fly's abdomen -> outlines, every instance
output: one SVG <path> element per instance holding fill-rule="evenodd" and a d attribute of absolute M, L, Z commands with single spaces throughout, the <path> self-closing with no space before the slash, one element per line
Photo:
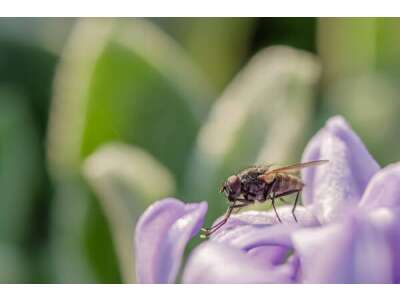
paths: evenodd
<path fill-rule="evenodd" d="M 275 186 L 273 191 L 277 194 L 281 194 L 290 191 L 296 190 L 300 190 L 302 189 L 304 185 L 300 178 L 291 175 L 285 174 L 278 174 L 277 173 L 275 181 L 276 180 Z"/>

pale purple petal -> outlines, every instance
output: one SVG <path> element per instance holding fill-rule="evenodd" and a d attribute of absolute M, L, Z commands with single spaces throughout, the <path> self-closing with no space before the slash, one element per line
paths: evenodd
<path fill-rule="evenodd" d="M 303 191 L 303 202 L 318 218 L 321 223 L 327 222 L 341 215 L 347 208 L 355 205 L 359 202 L 364 191 L 371 177 L 379 170 L 379 166 L 369 153 L 359 137 L 354 133 L 350 127 L 342 117 L 337 116 L 330 119 L 326 124 L 309 143 L 304 152 L 302 160 L 303 162 L 321 159 L 326 159 L 330 161 L 327 164 L 313 168 L 307 168 L 302 171 L 302 177 L 306 185 Z"/>
<path fill-rule="evenodd" d="M 270 268 L 279 265 L 284 264 L 291 249 L 291 247 L 280 245 L 268 245 L 264 246 L 261 246 L 249 249 L 247 252 L 248 255 L 258 261 L 259 263 L 267 268 Z"/>
<path fill-rule="evenodd" d="M 285 261 L 289 254 L 292 248 L 290 236 L 291 232 L 300 226 L 312 226 L 319 225 L 318 221 L 302 206 L 297 207 L 296 214 L 299 223 L 295 222 L 292 215 L 292 206 L 282 206 L 277 208 L 278 213 L 282 220 L 283 224 L 279 223 L 274 211 L 248 211 L 233 215 L 223 227 L 211 236 L 211 240 L 229 244 L 244 251 L 261 265 L 275 272 L 278 265 L 281 269 L 286 268 L 286 275 L 291 268 L 285 266 Z M 221 221 L 221 217 L 216 222 Z"/>
<path fill-rule="evenodd" d="M 292 247 L 292 242 L 290 236 L 290 234 L 299 228 L 299 225 L 293 224 L 279 224 L 281 225 L 267 226 L 267 225 L 258 227 L 258 226 L 247 225 L 237 226 L 237 227 L 222 231 L 217 234 L 211 236 L 211 240 L 222 243 L 225 243 L 245 251 L 248 251 L 253 248 L 270 245 L 273 246 L 277 245 L 286 247 Z"/>
<path fill-rule="evenodd" d="M 389 246 L 391 254 L 392 263 L 391 263 L 393 274 L 393 283 L 400 283 L 400 217 L 400 207 L 398 206 L 395 208 L 381 208 L 373 210 L 368 214 L 372 222 L 382 230 L 384 236 Z"/>
<path fill-rule="evenodd" d="M 296 215 L 299 223 L 295 223 L 291 211 L 293 206 L 285 206 L 276 208 L 284 224 L 280 224 L 273 211 L 248 211 L 233 215 L 223 227 L 211 236 L 211 240 L 229 245 L 244 251 L 255 261 L 266 270 L 273 272 L 282 273 L 289 277 L 287 280 L 293 280 L 296 276 L 298 269 L 298 265 L 286 263 L 286 260 L 292 249 L 290 234 L 300 226 L 314 226 L 319 225 L 317 220 L 300 205 L 296 210 Z M 216 222 L 221 221 L 221 217 Z"/>
<path fill-rule="evenodd" d="M 387 241 L 383 229 L 370 220 L 365 214 L 360 211 L 353 212 L 351 216 L 346 216 L 341 222 L 333 223 L 322 227 L 302 229 L 293 234 L 293 241 L 296 253 L 299 255 L 301 264 L 301 280 L 306 283 L 389 283 L 393 281 L 392 272 L 392 258 L 390 246 Z"/>
<path fill-rule="evenodd" d="M 211 236 L 211 240 L 217 242 L 229 245 L 244 252 L 266 270 L 268 270 L 273 273 L 284 274 L 288 276 L 287 281 L 293 280 L 297 277 L 298 265 L 286 262 L 293 249 L 291 234 L 301 226 L 297 223 L 287 224 L 277 224 L 272 226 L 265 224 L 265 218 L 260 218 L 260 215 L 270 215 L 266 212 L 245 212 L 236 217 L 242 221 L 250 222 L 237 225 L 233 227 L 222 228 L 219 232 Z M 233 219 L 231 223 L 237 223 Z"/>
<path fill-rule="evenodd" d="M 368 185 L 360 203 L 360 206 L 365 207 L 371 209 L 379 207 L 400 207 L 400 163 L 396 163 L 388 166 L 381 170 L 376 174 L 373 177 Z"/>
<path fill-rule="evenodd" d="M 251 210 L 231 215 L 227 222 L 215 235 L 231 228 L 236 227 L 240 225 L 248 225 L 259 226 L 268 225 L 279 224 L 279 222 L 274 211 L 273 210 L 265 211 L 257 211 Z M 298 206 L 295 211 L 295 214 L 299 225 L 306 226 L 313 226 L 319 224 L 318 220 L 308 211 L 302 206 Z M 284 206 L 277 207 L 277 212 L 281 219 L 283 224 L 289 224 L 296 223 L 291 212 L 293 206 L 288 205 Z M 214 224 L 218 223 L 224 217 L 222 216 L 216 220 Z"/>
<path fill-rule="evenodd" d="M 150 206 L 140 218 L 136 227 L 135 242 L 137 277 L 139 283 L 173 283 L 178 273 L 185 247 L 190 238 L 198 233 L 203 223 L 205 214 L 207 210 L 207 203 L 203 202 L 194 204 L 185 204 L 178 200 L 172 198 L 168 198 L 157 202 Z"/>
<path fill-rule="evenodd" d="M 291 282 L 286 270 L 280 269 L 275 272 L 266 269 L 254 259 L 242 251 L 226 244 L 211 241 L 207 241 L 198 246 L 191 254 L 185 268 L 183 275 L 183 282 L 186 283 L 287 283 Z"/>

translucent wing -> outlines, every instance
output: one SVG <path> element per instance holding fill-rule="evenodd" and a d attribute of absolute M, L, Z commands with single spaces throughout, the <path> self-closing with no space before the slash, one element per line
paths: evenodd
<path fill-rule="evenodd" d="M 301 169 L 308 167 L 312 167 L 324 164 L 330 161 L 326 160 L 316 160 L 318 161 L 313 161 L 302 163 L 300 163 L 288 166 L 275 169 L 272 170 L 267 172 L 266 174 L 277 173 L 285 172 L 286 173 L 290 173 L 299 171 Z"/>

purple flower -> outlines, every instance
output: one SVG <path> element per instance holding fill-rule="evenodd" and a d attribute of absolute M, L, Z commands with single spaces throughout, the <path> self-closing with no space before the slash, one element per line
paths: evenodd
<path fill-rule="evenodd" d="M 289 205 L 277 209 L 284 223 L 278 224 L 274 212 L 247 211 L 232 216 L 222 228 L 192 251 L 183 269 L 182 282 L 189 283 L 396 283 L 400 281 L 400 162 L 381 169 L 368 152 L 360 139 L 341 117 L 334 117 L 311 139 L 303 155 L 303 161 L 328 159 L 330 163 L 317 168 L 305 169 L 301 174 L 306 185 L 303 192 L 303 205 L 295 211 L 299 222 L 294 224 Z M 136 230 L 136 260 L 138 281 L 142 283 L 169 283 L 176 282 L 185 247 L 190 238 L 199 232 L 207 209 L 206 203 L 186 204 L 174 199 L 166 199 L 157 202 L 147 209 L 138 222 Z"/>

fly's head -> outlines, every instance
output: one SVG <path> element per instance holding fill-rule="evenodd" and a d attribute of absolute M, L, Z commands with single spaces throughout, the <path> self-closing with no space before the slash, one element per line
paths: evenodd
<path fill-rule="evenodd" d="M 238 175 L 232 175 L 225 181 L 220 190 L 220 192 L 225 194 L 224 195 L 232 202 L 233 201 L 240 196 L 241 192 L 241 181 Z"/>

